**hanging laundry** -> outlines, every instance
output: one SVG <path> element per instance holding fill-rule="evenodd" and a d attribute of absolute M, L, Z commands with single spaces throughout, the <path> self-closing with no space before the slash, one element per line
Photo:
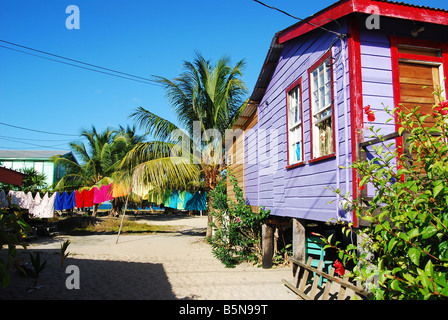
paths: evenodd
<path fill-rule="evenodd" d="M 129 186 L 121 185 L 114 183 L 112 185 L 112 197 L 114 198 L 127 196 L 130 192 L 130 188 Z"/>
<path fill-rule="evenodd" d="M 40 205 L 37 205 L 35 209 L 35 213 L 36 217 L 43 218 L 43 214 L 47 205 L 49 199 L 48 194 L 49 193 L 45 193 L 45 194 L 41 200 L 39 204 Z"/>
<path fill-rule="evenodd" d="M 197 192 L 187 201 L 186 202 L 185 208 L 186 210 L 190 210 L 199 211 L 206 210 L 206 192 L 203 194 Z"/>
<path fill-rule="evenodd" d="M 205 211 L 207 208 L 207 192 L 205 192 L 201 194 L 199 209 L 202 211 Z"/>
<path fill-rule="evenodd" d="M 94 204 L 99 204 L 113 199 L 112 194 L 112 189 L 111 191 L 112 184 L 108 184 L 110 185 L 104 185 L 102 186 L 98 189 L 97 187 L 93 188 L 94 192 L 93 201 Z"/>
<path fill-rule="evenodd" d="M 71 192 L 69 196 L 68 193 L 64 199 L 63 205 L 63 209 L 67 210 L 76 207 L 76 196 L 75 192 Z"/>
<path fill-rule="evenodd" d="M 170 208 L 177 209 L 178 197 L 178 192 L 177 190 L 173 190 L 171 193 L 169 201 L 169 203 L 168 207 Z"/>
<path fill-rule="evenodd" d="M 167 189 L 165 190 L 164 199 L 164 203 L 163 201 L 164 207 L 169 207 L 171 194 L 171 190 Z"/>
<path fill-rule="evenodd" d="M 54 216 L 55 202 L 56 197 L 56 193 L 52 193 L 54 194 L 50 197 L 46 194 L 42 200 L 40 205 L 39 212 L 39 217 L 42 218 L 51 218 Z"/>
<path fill-rule="evenodd" d="M 85 192 L 84 203 L 84 207 L 91 207 L 95 204 L 93 202 L 94 190 L 92 189 L 90 190 L 84 190 Z"/>
<path fill-rule="evenodd" d="M 179 194 L 177 204 L 177 209 L 180 210 L 185 210 L 185 200 L 187 192 L 188 191 L 184 191 L 186 190 L 179 192 Z"/>
<path fill-rule="evenodd" d="M 94 189 L 89 190 L 85 189 L 80 192 L 79 191 L 75 191 L 75 203 L 77 208 L 90 207 L 94 206 L 93 199 L 94 193 Z"/>
<path fill-rule="evenodd" d="M 16 191 L 10 190 L 8 194 L 11 198 L 11 203 L 20 207 L 23 208 L 25 207 L 26 200 L 26 196 L 24 192 L 22 191 Z"/>
<path fill-rule="evenodd" d="M 29 209 L 33 203 L 34 200 L 31 192 L 29 191 L 26 195 L 26 197 L 24 207 L 25 209 Z"/>
<path fill-rule="evenodd" d="M 54 194 L 56 194 L 54 206 L 55 211 L 56 210 L 63 210 L 63 208 L 64 198 L 68 196 L 66 192 L 61 193 L 57 192 Z"/>
<path fill-rule="evenodd" d="M 33 217 L 38 217 L 39 215 L 39 207 L 41 203 L 42 199 L 39 192 L 37 192 L 35 197 L 29 208 L 29 214 Z"/>
<path fill-rule="evenodd" d="M 77 190 L 75 192 L 75 203 L 77 208 L 80 208 L 81 203 L 83 203 L 83 199 L 81 197 L 81 192 Z"/>
<path fill-rule="evenodd" d="M 193 210 L 188 208 L 190 207 L 187 205 L 189 201 L 193 198 L 193 194 L 188 191 L 186 191 L 186 193 L 184 203 L 184 209 L 187 210 Z"/>
<path fill-rule="evenodd" d="M 8 207 L 7 206 L 8 204 L 7 197 L 4 191 L 2 190 L 0 190 L 0 208 Z"/>

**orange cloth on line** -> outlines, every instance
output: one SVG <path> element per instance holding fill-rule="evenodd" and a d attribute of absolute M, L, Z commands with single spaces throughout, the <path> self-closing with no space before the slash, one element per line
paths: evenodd
<path fill-rule="evenodd" d="M 112 197 L 114 198 L 127 196 L 130 192 L 130 186 L 118 185 L 114 183 L 113 185 L 112 183 Z"/>

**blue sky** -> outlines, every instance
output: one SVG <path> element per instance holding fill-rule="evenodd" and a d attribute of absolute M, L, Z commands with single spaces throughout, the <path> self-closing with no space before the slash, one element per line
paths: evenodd
<path fill-rule="evenodd" d="M 142 77 L 157 75 L 172 79 L 181 73 L 183 60 L 193 60 L 195 50 L 199 51 L 207 58 L 214 61 L 227 54 L 234 63 L 243 58 L 247 60 L 244 78 L 250 93 L 254 86 L 274 33 L 298 22 L 278 12 L 265 8 L 251 0 L 168 0 L 164 1 L 142 0 L 115 1 L 111 0 L 0 0 L 0 39 L 59 55 Z M 100 131 L 108 127 L 124 126 L 133 124 L 128 117 L 137 107 L 141 106 L 174 122 L 175 118 L 161 88 L 64 65 L 0 47 L 0 122 L 37 130 L 74 135 L 70 136 L 43 134 L 0 125 L 0 149 L 10 149 L 45 150 L 58 149 L 68 150 L 67 142 L 77 140 L 82 129 L 90 129 L 93 124 Z M 332 4 L 335 0 L 306 1 L 292 0 L 265 0 L 265 2 L 300 17 L 304 18 Z M 65 23 L 68 15 L 65 11 L 68 5 L 77 5 L 80 11 L 80 29 L 67 30 Z M 447 9 L 446 0 L 407 1 Z"/>

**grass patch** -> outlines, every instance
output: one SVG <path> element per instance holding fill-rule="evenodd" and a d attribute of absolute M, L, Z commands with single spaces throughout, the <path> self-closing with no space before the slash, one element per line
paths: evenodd
<path fill-rule="evenodd" d="M 69 235 L 80 235 L 104 233 L 118 233 L 121 221 L 121 218 L 95 218 L 88 216 L 81 217 L 74 217 L 65 219 L 58 222 L 58 227 L 65 233 Z M 158 233 L 175 232 L 179 230 L 179 226 L 163 225 L 152 225 L 144 223 L 140 223 L 130 220 L 125 217 L 120 234 L 149 234 Z"/>

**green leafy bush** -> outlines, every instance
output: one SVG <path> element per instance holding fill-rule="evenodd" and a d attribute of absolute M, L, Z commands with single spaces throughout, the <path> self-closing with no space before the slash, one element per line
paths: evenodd
<path fill-rule="evenodd" d="M 236 203 L 227 197 L 227 183 L 225 179 L 219 180 L 214 190 L 210 192 L 212 207 L 211 214 L 214 218 L 212 225 L 215 232 L 213 236 L 209 241 L 212 246 L 212 251 L 215 257 L 222 261 L 226 267 L 234 267 L 235 265 L 244 261 L 258 263 L 261 259 L 262 248 L 261 247 L 261 236 L 262 224 L 268 219 L 270 211 L 260 208 L 259 213 L 254 213 L 249 205 L 247 205 L 241 189 L 238 185 L 237 179 L 229 172 L 229 178 L 233 186 L 235 194 Z"/>
<path fill-rule="evenodd" d="M 8 249 L 6 260 L 0 259 L 0 282 L 3 287 L 7 287 L 10 283 L 9 266 L 12 265 L 17 254 L 16 250 L 16 246 L 20 245 L 26 247 L 25 239 L 27 235 L 31 230 L 31 228 L 22 215 L 21 209 L 16 205 L 10 204 L 10 200 L 8 196 L 8 205 L 4 208 L 0 208 L 0 250 L 3 250 L 3 246 L 7 246 L 7 251 Z"/>
<path fill-rule="evenodd" d="M 339 248 L 339 243 L 332 243 L 331 237 L 327 239 L 328 247 L 339 249 L 339 256 L 346 266 L 353 262 L 354 268 L 351 273 L 351 277 L 362 282 L 373 294 L 373 299 L 448 299 L 448 293 L 448 116 L 448 100 L 434 106 L 432 115 L 420 113 L 418 107 L 408 114 L 396 109 L 391 112 L 386 110 L 394 118 L 397 112 L 401 126 L 399 130 L 400 134 L 406 133 L 403 138 L 403 145 L 407 145 L 409 149 L 401 150 L 395 147 L 395 141 L 385 141 L 379 130 L 370 129 L 373 133 L 372 138 L 381 138 L 382 142 L 373 147 L 373 158 L 352 164 L 363 178 L 358 182 L 361 189 L 367 186 L 374 189 L 374 195 L 367 208 L 359 202 L 351 203 L 359 218 L 369 221 L 369 226 L 364 229 L 354 229 L 351 224 L 345 226 L 345 232 L 356 232 L 362 240 L 360 253 L 354 245 L 349 245 L 343 249 Z M 435 123 L 428 126 L 431 117 Z M 351 200 L 345 195 L 347 201 Z"/>

